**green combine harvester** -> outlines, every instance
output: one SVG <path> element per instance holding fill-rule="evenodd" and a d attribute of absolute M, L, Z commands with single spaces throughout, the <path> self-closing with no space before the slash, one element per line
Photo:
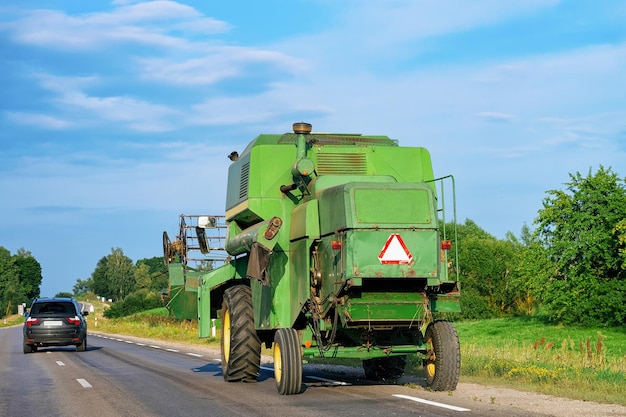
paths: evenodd
<path fill-rule="evenodd" d="M 434 319 L 433 313 L 460 312 L 458 266 L 447 259 L 457 230 L 446 231 L 444 195 L 451 193 L 454 207 L 454 179 L 450 176 L 435 179 L 428 150 L 420 147 L 401 147 L 389 137 L 312 132 L 310 123 L 294 123 L 292 133 L 258 135 L 241 154 L 231 152 L 225 216 L 182 216 L 178 237 L 172 243 L 164 232 L 164 255 L 170 271 L 169 310 L 179 319 L 198 319 L 199 337 L 221 335 L 222 369 L 225 381 L 256 381 L 260 372 L 261 344 L 273 349 L 275 380 L 279 394 L 296 394 L 302 391 L 302 362 L 307 357 L 362 359 L 366 378 L 376 380 L 398 378 L 403 372 L 407 355 L 422 355 L 427 386 L 436 391 L 455 390 L 460 374 L 460 350 L 457 332 L 452 322 Z M 203 268 L 190 268 L 188 254 L 197 248 L 205 257 Z"/>

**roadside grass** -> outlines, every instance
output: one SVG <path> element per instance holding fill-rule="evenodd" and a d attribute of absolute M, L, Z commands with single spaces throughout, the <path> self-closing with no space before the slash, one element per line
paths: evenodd
<path fill-rule="evenodd" d="M 550 325 L 537 318 L 504 318 L 487 320 L 455 322 L 461 345 L 461 381 L 500 386 L 580 400 L 626 405 L 626 330 L 615 328 L 579 328 Z M 118 319 L 107 319 L 102 316 L 104 305 L 94 301 L 95 313 L 89 316 L 90 330 L 213 347 L 219 347 L 219 338 L 200 339 L 197 335 L 197 321 L 180 321 L 169 318 L 165 307 Z M 415 376 L 423 376 L 421 357 L 413 356 L 407 362 L 406 373 Z M 342 364 L 360 367 L 360 362 L 347 360 Z"/>
<path fill-rule="evenodd" d="M 24 316 L 17 314 L 13 315 L 11 315 L 7 316 L 0 320 L 0 328 L 5 327 L 21 324 L 24 322 Z"/>
<path fill-rule="evenodd" d="M 520 317 L 455 323 L 461 344 L 462 364 L 461 374 L 464 381 L 489 382 L 524 390 L 588 401 L 626 405 L 626 330 L 619 328 L 590 328 L 548 325 L 539 318 L 524 318 Z"/>

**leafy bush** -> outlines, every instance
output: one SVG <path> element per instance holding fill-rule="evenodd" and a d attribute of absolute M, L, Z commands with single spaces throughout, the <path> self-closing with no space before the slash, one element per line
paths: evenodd
<path fill-rule="evenodd" d="M 143 290 L 132 293 L 122 300 L 111 305 L 111 307 L 105 310 L 103 314 L 105 318 L 117 318 L 126 316 L 143 311 L 163 306 L 160 295 L 154 292 L 150 292 Z"/>

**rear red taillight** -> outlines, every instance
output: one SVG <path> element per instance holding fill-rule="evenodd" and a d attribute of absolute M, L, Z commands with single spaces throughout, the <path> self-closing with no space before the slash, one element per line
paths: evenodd
<path fill-rule="evenodd" d="M 335 250 L 341 250 L 342 248 L 342 242 L 340 241 L 332 241 L 331 246 L 332 249 Z"/>
<path fill-rule="evenodd" d="M 451 241 L 449 240 L 443 240 L 441 243 L 441 248 L 444 250 L 450 250 L 451 248 Z"/>
<path fill-rule="evenodd" d="M 70 317 L 66 317 L 66 321 L 71 324 L 74 325 L 80 325 L 80 320 L 78 316 L 76 316 L 72 318 Z"/>
<path fill-rule="evenodd" d="M 39 318 L 28 317 L 26 321 L 26 326 L 29 327 L 38 323 L 39 322 Z"/>

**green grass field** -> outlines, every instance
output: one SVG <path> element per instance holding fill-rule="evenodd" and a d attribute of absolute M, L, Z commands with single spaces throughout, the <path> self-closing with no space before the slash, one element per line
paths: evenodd
<path fill-rule="evenodd" d="M 626 329 L 614 328 L 578 328 L 550 325 L 536 318 L 504 318 L 455 323 L 460 338 L 462 359 L 461 382 L 473 382 L 489 385 L 505 386 L 523 390 L 582 400 L 626 405 Z M 101 306 L 95 303 L 96 311 L 89 319 L 91 330 L 218 347 L 219 339 L 198 339 L 196 322 L 178 322 L 168 318 L 164 308 L 121 319 L 103 319 Z M 406 372 L 415 375 L 422 375 L 421 359 L 416 357 L 408 360 Z"/>
<path fill-rule="evenodd" d="M 461 344 L 462 358 L 462 377 L 467 380 L 511 386 L 521 389 L 583 400 L 626 405 L 626 330 L 618 328 L 577 328 L 548 325 L 537 319 L 529 318 L 507 318 L 467 322 L 460 322 L 456 324 Z"/>

